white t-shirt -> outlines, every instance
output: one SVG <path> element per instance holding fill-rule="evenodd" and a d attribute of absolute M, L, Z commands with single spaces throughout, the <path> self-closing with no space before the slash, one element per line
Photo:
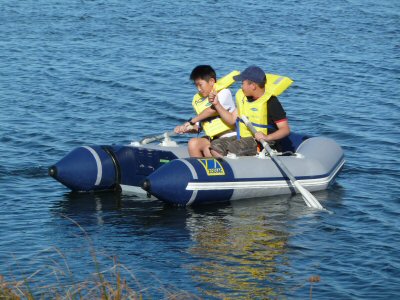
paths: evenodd
<path fill-rule="evenodd" d="M 233 100 L 231 92 L 229 89 L 222 89 L 218 94 L 218 99 L 220 103 L 224 108 L 230 112 L 233 112 L 236 107 L 235 103 Z"/>
<path fill-rule="evenodd" d="M 228 89 L 222 89 L 218 94 L 218 99 L 220 103 L 227 111 L 232 112 L 236 109 L 236 106 L 234 101 L 232 97 L 231 91 Z M 233 132 L 229 132 L 222 135 L 219 137 L 228 137 L 236 135 L 236 133 L 234 130 Z"/>

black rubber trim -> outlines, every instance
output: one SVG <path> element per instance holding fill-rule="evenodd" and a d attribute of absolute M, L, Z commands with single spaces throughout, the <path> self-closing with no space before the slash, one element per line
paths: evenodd
<path fill-rule="evenodd" d="M 121 182 L 121 168 L 119 163 L 114 152 L 113 151 L 112 147 L 108 146 L 101 146 L 102 149 L 110 156 L 113 163 L 116 175 L 116 183 L 115 181 L 116 190 L 121 190 L 120 184 Z"/>

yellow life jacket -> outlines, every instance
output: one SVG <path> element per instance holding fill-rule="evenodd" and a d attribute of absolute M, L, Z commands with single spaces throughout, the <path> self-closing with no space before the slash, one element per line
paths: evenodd
<path fill-rule="evenodd" d="M 225 123 L 218 115 L 207 120 L 202 121 L 201 124 L 203 129 L 208 136 L 212 138 L 226 131 L 230 131 L 234 128 Z M 227 88 L 232 85 L 235 81 L 233 77 L 241 73 L 238 71 L 232 71 L 232 72 L 221 78 L 215 83 L 214 88 L 216 92 L 220 92 L 222 90 Z M 198 115 L 208 107 L 212 105 L 208 100 L 208 97 L 202 97 L 200 93 L 197 93 L 193 98 L 192 105 L 197 114 Z"/>
<path fill-rule="evenodd" d="M 239 117 L 245 115 L 253 125 L 257 131 L 259 131 L 267 135 L 268 133 L 268 107 L 267 103 L 271 96 L 278 96 L 290 86 L 294 82 L 290 78 L 272 74 L 266 74 L 267 78 L 267 82 L 265 86 L 265 94 L 261 97 L 254 101 L 248 101 L 241 88 L 236 94 L 236 102 L 238 114 Z M 238 137 L 248 137 L 253 136 L 251 132 L 242 121 L 238 126 Z"/>

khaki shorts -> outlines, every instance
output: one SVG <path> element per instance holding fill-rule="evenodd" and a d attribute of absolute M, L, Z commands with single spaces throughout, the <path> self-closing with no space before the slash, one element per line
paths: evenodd
<path fill-rule="evenodd" d="M 257 143 L 253 137 L 248 137 L 242 138 L 238 141 L 236 135 L 231 137 L 221 138 L 211 141 L 211 149 L 219 153 L 224 156 L 226 156 L 228 152 L 236 154 L 238 156 L 252 156 L 257 154 Z"/>

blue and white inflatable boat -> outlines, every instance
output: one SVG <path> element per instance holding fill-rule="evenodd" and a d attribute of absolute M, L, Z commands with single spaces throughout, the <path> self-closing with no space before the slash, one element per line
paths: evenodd
<path fill-rule="evenodd" d="M 238 157 L 228 156 L 221 159 L 209 158 L 189 158 L 186 144 L 179 145 L 173 141 L 165 133 L 165 139 L 161 144 L 147 143 L 160 138 L 148 139 L 126 145 L 98 146 L 82 146 L 72 151 L 54 165 L 49 168 L 50 175 L 73 191 L 90 191 L 121 190 L 122 192 L 147 193 L 165 202 L 177 205 L 187 205 L 216 202 L 223 202 L 233 200 L 296 193 L 296 189 L 292 185 L 289 179 L 277 166 L 270 157 L 263 152 L 256 156 L 250 157 Z M 275 153 L 300 183 L 305 188 L 310 191 L 317 191 L 326 189 L 335 179 L 345 162 L 343 152 L 340 146 L 331 139 L 323 137 L 309 137 L 292 133 L 282 142 L 284 153 Z"/>

